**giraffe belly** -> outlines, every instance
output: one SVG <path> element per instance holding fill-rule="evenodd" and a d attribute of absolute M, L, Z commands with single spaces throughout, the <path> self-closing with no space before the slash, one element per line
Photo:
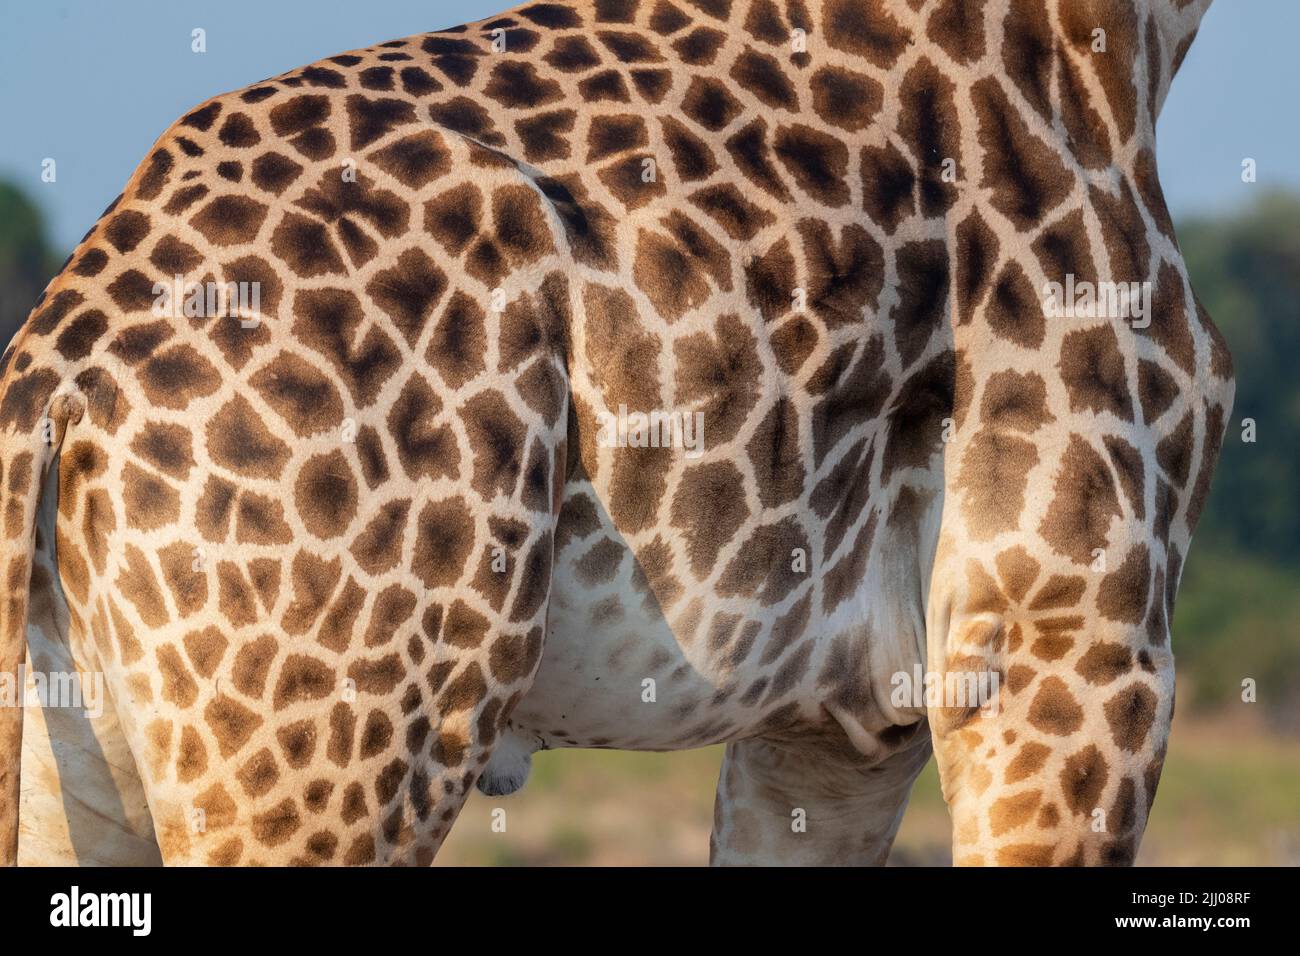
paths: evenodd
<path fill-rule="evenodd" d="M 575 541 L 560 526 L 551 588 L 546 641 L 536 678 L 510 719 L 513 733 L 535 749 L 561 746 L 673 751 L 755 736 L 831 737 L 871 757 L 880 752 L 879 738 L 922 720 L 924 709 L 890 704 L 890 675 L 924 664 L 923 577 L 928 575 L 941 506 L 937 495 L 909 521 L 884 522 L 865 549 L 850 595 L 832 614 L 821 614 L 825 571 L 814 563 L 805 584 L 770 606 L 758 597 L 720 597 L 712 581 L 683 582 L 658 574 L 643 543 L 627 544 L 605 514 L 596 530 Z M 888 513 L 881 504 L 864 508 L 864 526 L 872 512 Z"/>
<path fill-rule="evenodd" d="M 714 740 L 700 737 L 700 719 L 719 686 L 719 675 L 710 673 L 706 665 L 693 663 L 665 615 L 630 584 L 593 602 L 589 593 L 559 568 L 553 581 L 546 644 L 535 680 L 511 723 L 547 747 L 600 747 L 663 750 L 714 743 L 730 735 L 722 732 Z M 711 719 L 720 720 L 725 708 L 719 708 Z"/>
<path fill-rule="evenodd" d="M 914 725 L 924 715 L 917 709 L 890 709 L 881 692 L 888 679 L 872 670 L 874 660 L 895 662 L 889 671 L 910 669 L 909 645 L 915 646 L 912 624 L 882 609 L 892 603 L 881 595 L 869 620 L 841 624 L 833 633 L 808 630 L 788 653 L 774 658 L 758 645 L 742 664 L 721 667 L 708 655 L 708 613 L 692 633 L 692 624 L 644 610 L 644 595 L 634 590 L 603 600 L 602 614 L 617 604 L 627 614 L 618 625 L 593 626 L 591 605 L 582 592 L 567 591 L 562 585 L 553 587 L 546 644 L 535 680 L 511 718 L 511 751 L 577 747 L 664 751 L 686 749 L 770 734 L 796 739 L 831 737 L 869 757 L 880 753 L 879 735 L 900 724 Z M 837 712 L 836 701 L 864 702 L 858 714 Z M 507 775 L 522 777 L 527 771 L 516 772 L 513 759 Z M 902 640 L 880 640 L 885 634 Z"/>

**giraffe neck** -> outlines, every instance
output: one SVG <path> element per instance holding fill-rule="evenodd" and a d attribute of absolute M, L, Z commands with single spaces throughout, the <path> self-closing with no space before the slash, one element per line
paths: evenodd
<path fill-rule="evenodd" d="M 1186 55 L 1212 0 L 1137 0 L 1131 3 L 1112 0 L 1078 0 L 1078 2 L 1060 4 L 1053 20 L 1055 32 L 1066 45 L 1091 54 L 1099 77 L 1124 83 L 1130 76 L 1134 85 L 1147 88 L 1147 111 L 1138 126 L 1139 134 L 1153 139 L 1155 122 L 1168 94 L 1171 82 Z"/>

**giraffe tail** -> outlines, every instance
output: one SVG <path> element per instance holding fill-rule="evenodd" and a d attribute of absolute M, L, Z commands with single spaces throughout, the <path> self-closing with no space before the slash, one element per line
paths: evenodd
<path fill-rule="evenodd" d="M 11 363 L 24 334 L 21 330 L 0 363 L 0 518 L 0 865 L 13 866 L 17 860 L 24 687 L 23 665 L 26 657 L 26 627 L 36 534 L 37 513 L 45 477 L 56 460 L 67 425 L 80 419 L 85 409 L 85 399 L 70 386 L 51 381 L 55 374 L 47 369 L 23 375 Z"/>

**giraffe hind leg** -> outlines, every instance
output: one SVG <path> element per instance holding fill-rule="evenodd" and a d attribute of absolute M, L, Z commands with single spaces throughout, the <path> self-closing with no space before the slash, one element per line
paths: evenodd
<path fill-rule="evenodd" d="M 384 530 L 402 559 L 381 575 L 368 574 L 366 531 L 340 536 L 341 546 L 323 548 L 298 535 L 284 553 L 282 599 L 267 602 L 266 616 L 235 628 L 207 611 L 154 627 L 136 626 L 142 598 L 127 578 L 116 578 L 107 598 L 112 620 L 122 620 L 142 649 L 117 675 L 122 688 L 149 686 L 153 706 L 132 706 L 135 745 L 163 859 L 169 864 L 429 864 L 499 742 L 514 706 L 526 693 L 542 653 L 555 519 L 549 489 L 558 480 L 554 436 L 530 426 L 517 447 L 538 451 L 532 460 L 513 444 L 477 447 L 480 432 L 494 433 L 481 422 L 467 426 L 475 451 L 519 455 L 514 495 L 490 494 L 477 461 L 467 462 L 459 479 L 429 491 L 398 478 L 377 486 L 360 508 L 356 528 L 365 527 L 395 499 L 412 501 L 399 526 Z M 220 601 L 222 572 L 230 578 L 257 570 L 234 547 L 211 545 L 201 574 L 217 574 L 208 591 Z M 529 460 L 541 469 L 540 496 L 523 489 Z M 320 451 L 302 447 L 288 473 L 307 468 Z"/>
<path fill-rule="evenodd" d="M 353 441 L 332 428 L 302 436 L 287 410 L 238 380 L 212 380 L 203 420 L 149 405 L 128 370 L 113 369 L 132 411 L 110 433 L 91 415 L 68 428 L 67 456 L 86 467 L 61 490 L 58 561 L 72 611 L 104 644 L 103 669 L 148 800 L 159 851 L 167 864 L 429 864 L 531 682 L 542 652 L 567 424 L 562 366 L 544 341 L 529 355 L 529 336 L 501 325 L 529 318 L 509 309 L 490 327 L 489 338 L 518 333 L 513 365 L 458 389 L 415 360 L 392 373 L 391 401 L 355 411 Z M 160 478 L 134 438 L 167 426 L 209 439 L 182 482 Z M 181 323 L 172 334 L 197 351 L 205 332 Z M 260 362 L 278 372 L 303 368 L 274 353 Z M 255 436 L 256 456 L 228 442 L 230 435 Z"/>
<path fill-rule="evenodd" d="M 254 631 L 235 635 L 211 678 L 189 684 L 175 674 L 148 674 L 148 683 L 159 689 L 156 710 L 128 704 L 138 760 L 164 862 L 169 865 L 430 864 L 501 737 L 510 711 L 527 690 L 542 650 L 547 574 L 550 527 L 534 526 L 508 562 L 500 610 L 476 597 L 472 586 L 431 589 L 392 641 L 369 648 L 364 610 L 344 652 L 334 658 L 319 647 L 329 636 L 330 609 L 308 639 L 272 645 Z M 137 636 L 149 648 L 141 660 L 175 661 L 171 648 L 200 653 L 193 630 L 181 633 L 165 627 Z M 130 616 L 130 597 L 120 594 L 109 598 L 125 618 Z M 372 618 L 381 616 L 381 591 L 371 597 Z M 125 677 L 127 686 L 141 686 L 140 678 Z M 472 579 L 477 562 L 467 562 L 466 573 Z M 178 713 L 171 706 L 176 699 L 188 705 Z M 343 593 L 327 602 L 335 608 Z"/>
<path fill-rule="evenodd" d="M 59 468 L 56 460 L 48 475 L 39 508 L 34 565 L 29 594 L 28 635 L 28 674 L 39 675 L 47 688 L 72 686 L 66 680 L 75 674 L 79 696 L 71 701 L 50 693 L 36 705 L 28 705 L 23 726 L 23 764 L 18 861 L 19 866 L 156 866 L 161 862 L 142 785 L 111 699 L 106 699 L 96 649 L 86 641 L 85 628 L 69 615 L 66 598 L 58 576 L 54 548 Z"/>
<path fill-rule="evenodd" d="M 801 743 L 773 742 L 756 738 L 728 743 L 718 785 L 710 859 L 711 865 L 884 865 L 897 832 L 912 784 L 931 753 L 922 733 L 878 763 L 864 765 Z"/>
<path fill-rule="evenodd" d="M 67 421 L 59 499 L 58 567 L 72 613 L 89 628 L 151 811 L 158 846 L 165 863 L 430 863 L 541 659 L 569 417 L 566 353 L 573 304 L 568 257 L 543 194 L 515 165 L 463 136 L 422 128 L 416 156 L 442 156 L 435 179 L 394 175 L 380 162 L 349 183 L 324 158 L 292 177 L 275 207 L 212 170 L 223 145 L 210 118 L 222 110 L 249 122 L 257 111 L 230 93 L 172 126 L 145 167 L 86 241 L 112 268 L 66 270 L 49 286 L 46 306 L 19 332 L 6 382 L 22 377 L 24 401 L 47 383 L 75 384 L 85 414 Z M 186 278 L 261 288 L 256 315 L 159 316 L 147 280 L 160 274 L 159 249 L 184 249 Z M 386 227 L 359 228 L 348 219 L 308 227 L 294 203 L 340 190 L 382 212 Z M 27 428 L 4 434 L 5 488 L 15 486 L 10 458 L 33 455 Z M 76 349 L 53 331 L 66 311 L 86 304 Z M 3 605 L 5 670 L 17 647 L 13 600 Z M 203 212 L 169 201 L 177 188 L 204 199 Z M 24 518 L 34 498 L 25 487 L 8 498 Z M 276 124 L 257 114 L 266 143 L 281 142 Z M 7 857 L 12 797 L 0 796 Z M 433 229 L 404 228 L 412 211 Z M 0 731 L 7 747 L 17 721 L 5 719 Z"/>

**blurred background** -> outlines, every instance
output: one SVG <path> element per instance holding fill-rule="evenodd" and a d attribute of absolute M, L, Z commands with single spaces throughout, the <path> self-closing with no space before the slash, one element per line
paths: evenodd
<path fill-rule="evenodd" d="M 1173 627 L 1178 677 L 1176 729 L 1138 863 L 1169 865 L 1300 865 L 1300 360 L 1300 125 L 1293 120 L 1300 91 L 1300 60 L 1291 48 L 1300 32 L 1300 5 L 1291 0 L 1217 0 L 1181 70 L 1160 121 L 1160 174 L 1193 284 L 1233 349 L 1238 395 L 1211 498 L 1187 562 Z M 6 7 L 0 45 L 0 265 L 0 348 L 23 321 L 41 290 L 169 123 L 200 100 L 346 49 L 481 18 L 511 5 L 509 0 L 376 0 L 361 5 L 343 0 L 237 0 L 184 4 L 163 0 L 52 2 Z M 538 753 L 529 784 L 511 798 L 471 798 L 438 860 L 442 864 L 693 864 L 706 862 L 720 747 L 674 754 L 574 751 Z M 890 863 L 927 866 L 949 864 L 949 824 L 932 763 L 917 785 Z M 190 49 L 195 28 L 205 30 L 206 53 Z M 42 181 L 42 162 L 56 159 L 57 180 Z M 506 833 L 492 828 L 495 808 L 506 809 Z M 1241 179 L 1245 159 L 1255 160 L 1255 182 Z M 1254 442 L 1243 441 L 1243 420 L 1254 421 Z M 1256 684 L 1254 702 L 1242 700 L 1247 678 Z"/>

